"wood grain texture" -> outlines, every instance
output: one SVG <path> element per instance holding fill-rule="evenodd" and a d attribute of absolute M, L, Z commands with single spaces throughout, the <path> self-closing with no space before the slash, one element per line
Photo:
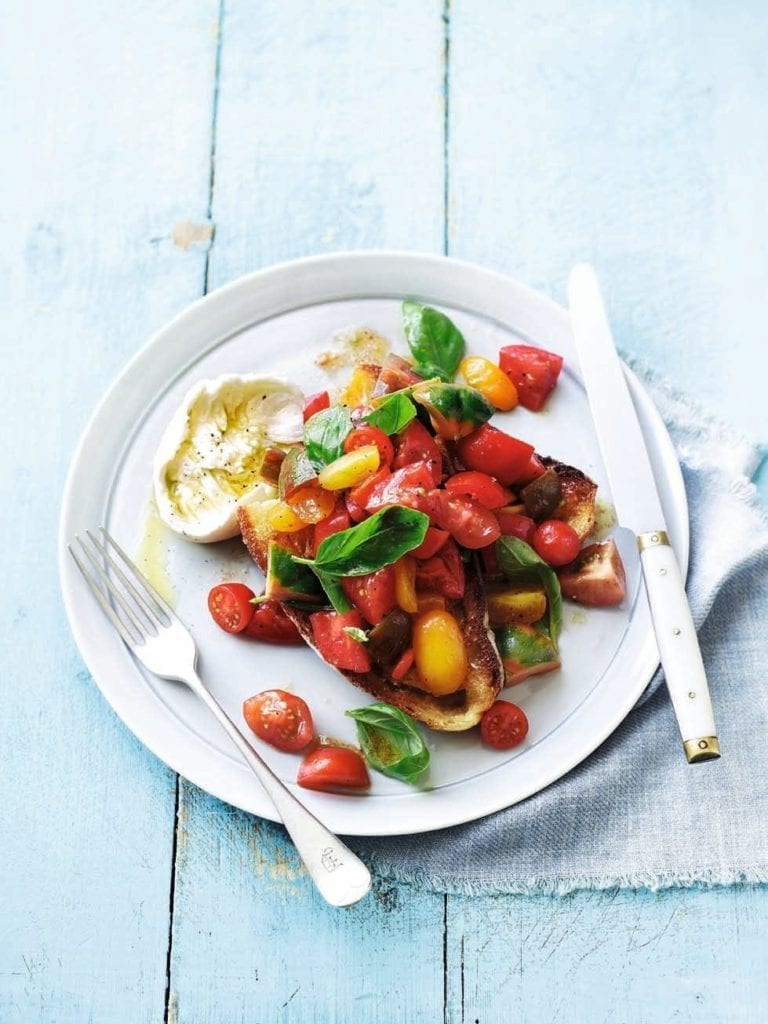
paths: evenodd
<path fill-rule="evenodd" d="M 202 219 L 207 205 L 213 4 L 136 3 L 104 13 L 103 4 L 83 3 L 70 7 L 15 4 L 3 13 L 0 148 L 4 154 L 0 288 L 3 292 L 3 431 L 0 514 L 3 568 L 0 608 L 5 631 L 0 656 L 0 1021 L 10 1022 L 162 1021 L 164 1003 L 175 776 L 143 749 L 109 711 L 76 652 L 59 600 L 56 577 L 57 517 L 66 468 L 84 421 L 114 374 L 158 325 L 201 293 L 204 253 L 179 249 L 170 241 L 173 224 L 181 218 Z"/>

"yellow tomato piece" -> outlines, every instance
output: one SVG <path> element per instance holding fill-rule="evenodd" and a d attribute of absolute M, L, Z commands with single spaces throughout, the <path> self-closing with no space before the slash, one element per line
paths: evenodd
<path fill-rule="evenodd" d="M 278 532 L 287 533 L 292 533 L 304 529 L 307 525 L 294 511 L 286 502 L 281 501 L 277 501 L 267 510 L 266 517 L 271 527 Z"/>
<path fill-rule="evenodd" d="M 442 595 L 435 593 L 424 593 L 422 594 L 417 594 L 417 609 L 419 613 L 437 609 L 440 610 L 445 610 L 446 606 L 446 600 Z"/>
<path fill-rule="evenodd" d="M 300 519 L 306 524 L 315 524 L 327 518 L 334 509 L 336 500 L 335 496 L 315 483 L 310 483 L 300 488 L 292 494 L 290 498 L 286 498 L 286 502 Z"/>
<path fill-rule="evenodd" d="M 500 590 L 489 590 L 487 594 L 487 604 L 490 624 L 494 626 L 515 625 L 530 625 L 540 620 L 546 612 L 546 596 L 543 588 L 533 587 L 508 587 Z"/>
<path fill-rule="evenodd" d="M 421 685 L 436 697 L 454 693 L 462 687 L 466 678 L 468 667 L 467 653 L 459 623 L 452 614 L 444 610 L 435 609 L 420 614 L 413 624 L 413 646 L 415 662 Z"/>
<path fill-rule="evenodd" d="M 460 371 L 468 385 L 476 389 L 497 409 L 501 411 L 509 411 L 518 404 L 518 396 L 516 387 L 507 375 L 497 366 L 489 360 L 480 356 L 471 356 L 465 358 L 460 365 Z"/>
<path fill-rule="evenodd" d="M 321 470 L 318 477 L 319 484 L 328 491 L 338 491 L 355 486 L 379 468 L 380 458 L 379 450 L 376 445 L 365 445 L 339 457 Z"/>
<path fill-rule="evenodd" d="M 412 557 L 404 556 L 395 563 L 395 595 L 398 606 L 404 611 L 410 613 L 416 613 L 419 609 L 415 587 L 416 573 L 416 562 Z"/>
<path fill-rule="evenodd" d="M 348 383 L 339 397 L 339 404 L 344 404 L 351 408 L 363 405 L 369 404 L 375 386 L 378 379 L 378 368 L 368 364 L 362 364 L 355 367 Z"/>

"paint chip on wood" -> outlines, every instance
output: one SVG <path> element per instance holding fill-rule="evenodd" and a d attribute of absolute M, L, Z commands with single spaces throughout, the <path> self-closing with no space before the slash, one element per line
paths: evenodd
<path fill-rule="evenodd" d="M 172 228 L 171 237 L 173 244 L 185 251 L 196 245 L 204 249 L 209 248 L 214 234 L 214 225 L 210 222 L 198 224 L 186 219 L 177 222 Z"/>

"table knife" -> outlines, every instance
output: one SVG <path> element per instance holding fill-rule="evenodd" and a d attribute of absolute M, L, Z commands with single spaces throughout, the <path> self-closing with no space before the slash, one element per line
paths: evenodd
<path fill-rule="evenodd" d="M 665 519 L 647 448 L 608 322 L 596 274 L 588 264 L 574 266 L 567 284 L 573 335 L 600 448 L 611 489 L 618 523 L 635 535 L 660 658 L 688 763 L 697 763 L 720 757 L 720 751 L 704 665 L 680 569 L 667 533 Z"/>

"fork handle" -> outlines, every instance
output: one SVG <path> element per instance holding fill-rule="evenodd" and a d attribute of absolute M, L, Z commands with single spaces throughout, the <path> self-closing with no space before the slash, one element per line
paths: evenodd
<path fill-rule="evenodd" d="M 326 901 L 334 906 L 346 906 L 361 900 L 371 888 L 371 877 L 367 867 L 294 796 L 266 763 L 211 694 L 195 672 L 184 680 L 198 697 L 205 703 L 234 743 L 270 798 L 315 884 Z"/>

